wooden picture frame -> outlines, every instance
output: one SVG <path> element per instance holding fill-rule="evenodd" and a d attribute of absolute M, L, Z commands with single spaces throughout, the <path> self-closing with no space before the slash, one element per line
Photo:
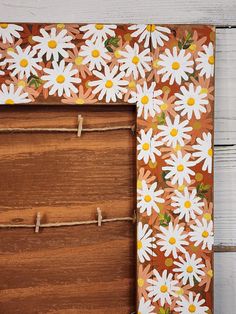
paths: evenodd
<path fill-rule="evenodd" d="M 214 65 L 215 27 L 205 25 L 153 25 L 51 24 L 1 23 L 0 28 L 0 84 L 0 103 L 6 105 L 36 104 L 47 105 L 58 105 L 109 104 L 122 105 L 133 104 L 137 109 L 137 281 L 137 314 L 213 313 L 213 285 L 211 280 L 213 276 L 213 224 L 212 220 L 213 196 L 213 127 L 214 83 Z"/>

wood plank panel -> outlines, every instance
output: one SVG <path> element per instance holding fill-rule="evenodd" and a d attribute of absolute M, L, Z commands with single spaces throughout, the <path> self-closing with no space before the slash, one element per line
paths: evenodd
<path fill-rule="evenodd" d="M 34 223 L 36 212 L 41 211 L 42 222 L 60 222 L 96 219 L 96 207 L 101 207 L 103 218 L 132 216 L 135 206 L 136 167 L 135 162 L 135 138 L 130 130 L 84 133 L 80 138 L 74 133 L 32 133 L 0 134 L 0 209 L 0 223 Z M 121 314 L 135 312 L 135 262 L 136 258 L 135 225 L 130 222 L 115 222 L 111 224 L 104 224 L 99 229 L 97 225 L 43 229 L 36 235 L 32 229 L 0 229 L 0 313 L 7 314 L 21 313 L 23 308 L 25 313 L 85 313 L 99 314 L 114 313 Z M 135 106 L 119 107 L 70 107 L 34 107 L 17 107 L 1 108 L 0 123 L 2 127 L 77 127 L 78 112 L 84 117 L 84 127 L 88 128 L 123 125 L 133 125 L 135 121 Z"/>
<path fill-rule="evenodd" d="M 12 1 L 6 0 L 0 2 L 0 16 L 1 20 L 5 21 L 7 16 L 7 21 L 44 22 L 49 22 L 92 23 L 96 22 L 109 23 L 160 23 L 197 24 L 213 24 L 222 25 L 235 23 L 236 8 L 234 0 L 211 0 L 207 1 L 201 0 L 197 1 L 191 0 L 187 2 L 183 0 L 173 1 L 175 0 L 158 0 L 160 1 L 152 0 L 145 1 L 139 0 L 129 0 L 128 2 L 123 0 L 91 0 L 85 1 L 79 0 L 70 0 L 68 6 L 63 0 L 43 0 L 39 1 L 19 0 Z"/>
<path fill-rule="evenodd" d="M 0 262 L 0 313 L 5 314 L 25 313 L 29 314 L 38 313 L 85 313 L 97 314 L 114 313 L 121 314 L 135 312 L 135 268 L 134 264 L 135 258 L 135 226 L 128 222 L 117 222 L 113 224 L 104 224 L 100 229 L 96 226 L 66 227 L 45 229 L 38 234 L 34 234 L 31 230 L 22 229 L 18 230 L 0 230 L 0 245 L 1 249 Z"/>
<path fill-rule="evenodd" d="M 214 310 L 214 314 L 231 314 L 235 313 L 236 303 L 236 297 L 235 299 L 236 291 L 236 253 L 216 253 L 215 256 L 215 268 L 214 272 L 215 274 L 214 291 L 215 303 Z"/>
<path fill-rule="evenodd" d="M 5 179 L 0 182 L 0 223 L 12 223 L 16 221 L 23 223 L 30 223 L 34 221 L 36 212 L 40 211 L 43 217 L 42 222 L 86 220 L 95 219 L 96 207 L 102 207 L 104 218 L 123 216 L 132 216 L 135 208 L 135 140 L 131 131 L 127 130 L 90 133 L 83 133 L 81 139 L 75 134 L 56 133 L 24 134 L 0 134 L 0 176 Z M 47 108 L 34 106 L 29 109 L 14 108 L 6 109 L 1 112 L 0 122 L 3 127 L 11 126 L 20 127 L 77 127 L 77 113 L 84 115 L 84 128 L 125 125 L 133 125 L 135 121 L 135 108 L 131 106 L 130 110 L 119 108 L 104 112 L 104 107 L 96 107 L 96 110 L 90 110 L 86 112 L 86 108 Z"/>

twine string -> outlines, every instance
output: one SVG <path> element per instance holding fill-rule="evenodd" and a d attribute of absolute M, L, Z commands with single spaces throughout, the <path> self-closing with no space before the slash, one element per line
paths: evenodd
<path fill-rule="evenodd" d="M 35 233 L 38 233 L 40 228 L 62 227 L 71 226 L 87 225 L 96 224 L 100 227 L 102 226 L 102 223 L 107 223 L 123 221 L 130 221 L 134 223 L 136 222 L 136 215 L 135 211 L 133 217 L 122 217 L 110 218 L 104 219 L 102 216 L 102 212 L 100 208 L 97 208 L 97 219 L 95 220 L 81 221 L 63 222 L 45 223 L 40 223 L 41 215 L 39 211 L 36 216 L 36 220 L 35 224 L 0 224 L 0 228 L 35 228 Z"/>
<path fill-rule="evenodd" d="M 70 132 L 76 132 L 78 137 L 80 137 L 83 131 L 84 132 L 103 132 L 117 130 L 131 130 L 133 134 L 135 131 L 135 125 L 112 126 L 108 127 L 87 128 L 83 128 L 83 123 L 84 119 L 82 115 L 78 115 L 78 127 L 76 128 L 63 128 L 65 127 L 59 128 L 40 128 L 36 127 L 28 128 L 14 127 L 4 128 L 0 128 L 0 133 L 15 133 L 46 132 L 59 132 L 63 133 Z"/>

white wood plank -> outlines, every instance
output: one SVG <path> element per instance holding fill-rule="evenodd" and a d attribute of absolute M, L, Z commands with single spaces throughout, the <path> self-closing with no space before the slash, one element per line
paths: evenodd
<path fill-rule="evenodd" d="M 236 88 L 235 84 L 236 80 L 236 29 L 217 29 L 216 46 L 216 82 L 215 80 L 216 89 L 215 96 L 216 94 L 215 109 L 215 144 L 236 144 Z"/>
<path fill-rule="evenodd" d="M 214 289 L 214 293 L 215 307 L 214 314 L 232 314 L 236 313 L 236 297 L 235 299 L 236 293 L 236 253 L 216 253 L 215 256 L 215 267 L 214 271 L 215 275 Z"/>
<path fill-rule="evenodd" d="M 68 1 L 60 0 L 43 0 L 39 1 L 25 0 L 2 0 L 0 3 L 0 19 L 9 21 L 48 22 L 86 22 L 121 23 L 192 23 L 213 24 L 222 25 L 235 23 L 236 9 L 234 0 L 197 0 L 199 1 L 191 0 L 186 1 L 184 0 L 128 0 L 130 1 L 122 0 L 72 0 Z"/>
<path fill-rule="evenodd" d="M 214 198 L 215 198 L 214 202 L 215 236 L 215 245 L 236 245 L 236 202 L 236 147 L 216 147 L 215 150 L 215 165 L 214 182 L 215 180 L 214 189 L 215 187 Z"/>

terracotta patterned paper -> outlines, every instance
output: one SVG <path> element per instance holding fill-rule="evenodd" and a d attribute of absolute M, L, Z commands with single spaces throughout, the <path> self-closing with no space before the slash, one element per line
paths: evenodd
<path fill-rule="evenodd" d="M 137 242 L 137 314 L 208 314 L 213 313 L 212 283 L 213 271 L 213 256 L 212 252 L 213 240 L 213 176 L 212 172 L 213 144 L 214 65 L 215 28 L 210 26 L 170 25 L 115 25 L 93 24 L 15 24 L 1 23 L 0 28 L 0 104 L 76 104 L 132 104 L 137 106 L 137 168 L 138 172 L 137 197 L 138 227 Z"/>

